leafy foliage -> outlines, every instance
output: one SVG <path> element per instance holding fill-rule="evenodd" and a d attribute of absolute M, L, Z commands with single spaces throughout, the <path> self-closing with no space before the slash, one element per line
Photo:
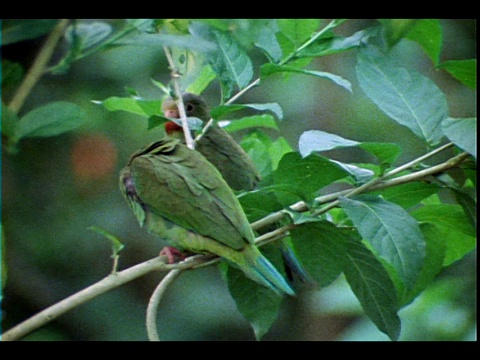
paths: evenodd
<path fill-rule="evenodd" d="M 301 74 L 319 81 L 327 80 L 351 93 L 361 91 L 392 121 L 408 129 L 429 149 L 450 141 L 476 161 L 476 118 L 451 118 L 446 96 L 432 79 L 395 61 L 392 50 L 401 43 L 418 44 L 437 69 L 444 69 L 469 88 L 476 89 L 476 59 L 440 61 L 442 46 L 442 29 L 438 20 L 385 20 L 347 36 L 336 35 L 335 30 L 347 20 L 335 20 L 328 23 L 314 19 L 292 19 L 252 21 L 228 20 L 158 20 L 144 19 L 126 21 L 123 28 L 115 29 L 103 22 L 84 24 L 77 21 L 67 30 L 68 51 L 59 63 L 50 69 L 53 73 L 64 73 L 77 61 L 96 52 L 117 46 L 136 44 L 172 47 L 174 60 L 190 83 L 182 83 L 183 89 L 200 94 L 211 85 L 218 85 L 222 91 L 219 103 L 210 110 L 214 120 L 228 120 L 226 128 L 229 132 L 250 131 L 240 143 L 255 162 L 264 179 L 256 190 L 239 194 L 240 201 L 250 221 L 257 221 L 272 213 L 282 212 L 287 214 L 277 226 L 290 224 L 288 236 L 300 261 L 321 288 L 328 286 L 343 273 L 366 314 L 379 329 L 394 340 L 399 338 L 401 330 L 400 309 L 410 303 L 433 282 L 442 269 L 463 258 L 476 248 L 476 202 L 474 177 L 464 168 L 458 169 L 466 179 L 463 185 L 438 179 L 429 182 L 415 176 L 421 166 L 428 169 L 432 165 L 414 164 L 393 177 L 410 176 L 415 181 L 377 188 L 365 188 L 369 196 L 343 192 L 324 202 L 325 189 L 340 182 L 356 185 L 378 184 L 388 169 L 394 169 L 402 152 L 399 144 L 358 141 L 314 129 L 303 132 L 299 137 L 297 151 L 281 136 L 274 139 L 258 128 L 274 130 L 277 134 L 285 112 L 277 102 L 236 104 L 227 103 L 236 92 L 242 94 L 271 76 Z M 2 105 L 3 131 L 12 153 L 22 138 L 54 136 L 79 128 L 87 114 L 77 105 L 61 101 L 46 104 L 20 117 Z M 252 325 L 257 339 L 265 335 L 275 321 L 282 300 L 270 291 L 248 280 L 238 270 L 223 267 L 223 272 L 238 309 Z M 141 98 L 132 88 L 128 97 L 113 96 L 96 103 L 108 111 L 121 111 L 133 114 L 153 128 L 167 121 L 160 109 L 161 100 Z M 355 67 L 359 90 L 352 86 L 353 81 L 327 71 L 309 70 L 308 65 L 316 58 L 355 51 L 357 62 Z M 370 164 L 347 164 L 321 156 L 321 152 L 347 148 L 361 149 L 375 160 Z M 52 28 L 52 22 L 45 22 L 23 35 L 13 26 L 7 32 L 9 43 L 44 34 Z M 256 69 L 248 54 L 256 50 L 265 55 L 265 62 Z M 437 194 L 446 189 L 454 193 L 458 204 L 445 203 Z M 235 114 L 245 109 L 259 114 L 235 119 Z M 339 197 L 335 211 L 323 206 Z M 93 229 L 116 243 L 105 231 Z M 26 30 L 28 24 L 26 20 L 17 24 Z M 270 257 L 278 257 L 278 252 L 269 249 Z M 155 82 L 166 92 L 171 87 Z"/>

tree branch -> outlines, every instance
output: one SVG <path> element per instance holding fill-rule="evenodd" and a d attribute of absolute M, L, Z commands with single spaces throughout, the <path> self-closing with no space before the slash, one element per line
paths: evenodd
<path fill-rule="evenodd" d="M 176 269 L 169 272 L 163 279 L 157 287 L 151 297 L 147 308 L 146 325 L 148 337 L 150 341 L 160 341 L 159 337 L 156 324 L 157 310 L 160 301 L 169 285 L 181 274 L 182 270 L 180 269 Z"/>
<path fill-rule="evenodd" d="M 191 133 L 189 128 L 186 114 L 183 102 L 181 88 L 178 80 L 181 75 L 179 73 L 175 66 L 173 58 L 169 49 L 165 46 L 163 46 L 164 51 L 168 61 L 172 79 L 174 86 L 175 92 L 178 97 L 176 101 L 179 112 L 180 117 L 187 147 L 193 150 L 195 149 L 195 144 L 192 138 Z"/>
<path fill-rule="evenodd" d="M 212 255 L 196 255 L 176 264 L 168 264 L 164 256 L 154 258 L 117 273 L 111 274 L 102 280 L 57 303 L 35 315 L 4 333 L 3 340 L 10 341 L 19 339 L 60 316 L 70 310 L 104 293 L 153 271 L 165 271 L 174 270 L 178 271 L 189 268 L 193 269 L 210 265 L 219 261 L 219 257 Z M 409 182 L 420 180 L 424 177 L 437 174 L 457 166 L 470 156 L 464 152 L 442 163 L 420 171 L 392 179 L 386 181 L 385 177 L 398 173 L 398 169 L 405 169 L 409 167 L 413 167 L 420 161 L 430 157 L 438 153 L 440 149 L 444 150 L 452 145 L 446 145 L 395 169 L 385 174 L 380 181 L 368 187 L 363 187 L 362 193 L 386 188 Z M 291 229 L 297 225 L 289 224 L 285 226 L 264 234 L 256 238 L 256 244 L 260 246 L 286 236 Z M 281 220 L 287 213 L 283 210 L 271 214 L 264 218 L 251 224 L 252 228 L 257 229 Z M 355 191 L 360 188 L 350 189 L 318 197 L 314 200 L 320 204 L 334 202 L 339 198 Z M 168 284 L 163 283 L 161 288 L 156 290 L 154 294 L 156 298 L 151 300 L 152 303 L 159 303 L 165 288 Z M 308 206 L 303 202 L 298 202 L 290 206 L 292 210 L 303 212 L 308 210 Z M 320 213 L 328 211 L 323 208 Z M 153 332 L 152 339 L 156 337 Z M 157 311 L 152 308 L 150 311 Z M 148 316 L 152 318 L 152 314 Z"/>
<path fill-rule="evenodd" d="M 26 99 L 33 88 L 45 72 L 46 68 L 51 57 L 52 56 L 58 42 L 64 34 L 64 30 L 68 24 L 69 20 L 67 19 L 61 19 L 50 34 L 44 44 L 31 67 L 16 92 L 9 104 L 9 108 L 14 112 L 18 114 Z"/>

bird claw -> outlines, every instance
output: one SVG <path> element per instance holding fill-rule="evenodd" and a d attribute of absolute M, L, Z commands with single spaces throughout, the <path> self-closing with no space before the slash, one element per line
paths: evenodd
<path fill-rule="evenodd" d="M 169 264 L 172 264 L 179 260 L 184 260 L 185 256 L 181 251 L 176 248 L 168 246 L 165 246 L 161 251 L 159 255 L 162 256 L 166 256 Z"/>

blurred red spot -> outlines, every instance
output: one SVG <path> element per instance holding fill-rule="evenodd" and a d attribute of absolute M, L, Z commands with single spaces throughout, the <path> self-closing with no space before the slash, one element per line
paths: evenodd
<path fill-rule="evenodd" d="M 111 175 L 115 168 L 117 161 L 117 151 L 115 146 L 111 140 L 102 134 L 89 134 L 81 136 L 77 139 L 73 146 L 71 156 L 71 161 L 75 177 L 83 181 L 103 179 Z"/>

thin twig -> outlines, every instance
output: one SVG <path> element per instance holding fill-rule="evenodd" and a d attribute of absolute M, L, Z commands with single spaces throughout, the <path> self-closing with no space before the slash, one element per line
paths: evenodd
<path fill-rule="evenodd" d="M 68 24 L 69 20 L 67 19 L 61 19 L 49 35 L 43 46 L 25 77 L 9 104 L 9 108 L 14 112 L 18 114 L 26 99 L 29 95 L 31 91 L 44 73 L 58 42 L 64 34 L 64 30 Z"/>
<path fill-rule="evenodd" d="M 180 75 L 177 69 L 176 69 L 174 61 L 170 51 L 167 46 L 163 46 L 164 51 L 171 71 L 171 75 L 174 86 L 175 92 L 178 97 L 176 101 L 179 112 L 180 118 L 182 125 L 183 132 L 185 137 L 185 142 L 188 147 L 193 150 L 195 149 L 195 144 L 192 138 L 190 130 L 188 124 L 188 122 L 183 102 L 181 89 L 178 78 L 179 80 Z"/>
<path fill-rule="evenodd" d="M 146 321 L 147 334 L 150 341 L 159 341 L 160 339 L 158 334 L 156 322 L 158 306 L 166 290 L 170 284 L 172 282 L 181 274 L 182 270 L 180 269 L 176 269 L 169 272 L 162 280 L 155 290 L 151 297 L 147 308 Z"/>
<path fill-rule="evenodd" d="M 454 145 L 453 143 L 448 143 L 426 154 L 415 159 L 408 163 L 398 167 L 388 172 L 377 178 L 375 178 L 360 186 L 348 192 L 344 197 L 351 197 L 359 194 L 374 186 L 384 180 L 396 174 L 409 168 L 415 167 L 421 162 Z M 317 211 L 312 213 L 312 216 L 317 216 L 321 214 L 325 213 L 331 209 L 338 206 L 340 202 L 339 200 L 336 200 L 331 203 L 325 207 Z"/>
<path fill-rule="evenodd" d="M 19 339 L 76 307 L 106 292 L 122 285 L 153 271 L 164 271 L 174 269 L 181 269 L 191 267 L 202 262 L 202 255 L 188 258 L 188 262 L 183 262 L 176 264 L 167 264 L 166 256 L 157 257 L 134 266 L 125 270 L 110 275 L 96 283 L 70 296 L 40 312 L 11 329 L 3 334 L 2 340 L 7 341 L 11 341 Z"/>

